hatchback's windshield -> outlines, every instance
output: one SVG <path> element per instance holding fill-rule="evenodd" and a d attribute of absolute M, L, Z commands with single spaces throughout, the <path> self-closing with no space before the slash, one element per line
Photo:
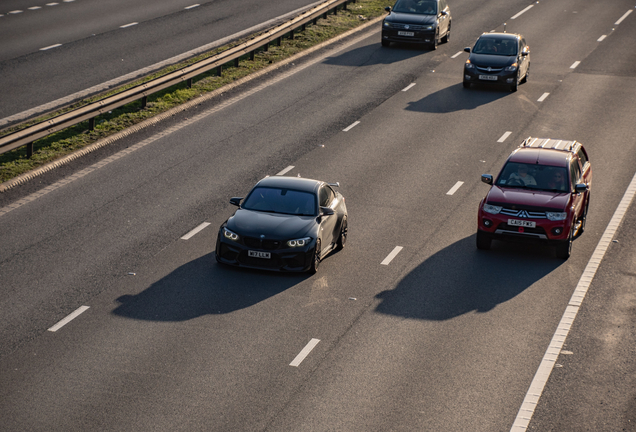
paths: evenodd
<path fill-rule="evenodd" d="M 316 198 L 314 194 L 301 191 L 287 189 L 260 187 L 255 187 L 245 200 L 242 206 L 244 209 L 277 213 L 307 216 L 311 216 L 315 215 Z"/>
<path fill-rule="evenodd" d="M 433 1 L 421 0 L 420 1 L 414 0 L 398 0 L 395 4 L 393 11 L 403 13 L 411 13 L 433 15 L 437 15 L 437 2 Z"/>
<path fill-rule="evenodd" d="M 547 166 L 543 165 L 508 162 L 505 166 L 497 180 L 497 186 L 524 188 L 556 192 L 569 192 L 569 188 L 567 175 L 567 171 L 564 167 Z"/>
<path fill-rule="evenodd" d="M 473 53 L 478 54 L 500 55 L 505 56 L 512 56 L 517 55 L 517 43 L 516 39 L 507 39 L 488 37 L 481 37 L 476 43 L 472 51 Z"/>

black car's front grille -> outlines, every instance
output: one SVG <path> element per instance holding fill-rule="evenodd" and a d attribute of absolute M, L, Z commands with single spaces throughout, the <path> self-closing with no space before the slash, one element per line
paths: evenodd
<path fill-rule="evenodd" d="M 283 242 L 279 241 L 280 240 L 263 239 L 251 237 L 244 237 L 243 240 L 244 245 L 251 248 L 266 250 L 275 250 L 279 248 Z"/>
<path fill-rule="evenodd" d="M 421 25 L 406 24 L 398 23 L 392 23 L 391 28 L 399 30 L 419 31 L 423 30 L 425 26 Z"/>
<path fill-rule="evenodd" d="M 493 74 L 501 72 L 503 69 L 504 68 L 486 67 L 475 66 L 475 67 L 479 72 L 484 73 L 489 73 Z"/>
<path fill-rule="evenodd" d="M 529 218 L 530 219 L 546 219 L 546 213 L 542 212 L 522 210 L 515 210 L 507 208 L 503 208 L 500 213 L 500 214 L 513 217 L 525 219 Z"/>

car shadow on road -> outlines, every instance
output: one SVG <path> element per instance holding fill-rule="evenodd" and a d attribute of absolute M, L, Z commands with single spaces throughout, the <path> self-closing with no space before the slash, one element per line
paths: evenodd
<path fill-rule="evenodd" d="M 550 247 L 541 245 L 513 244 L 494 242 L 491 251 L 476 250 L 474 235 L 454 243 L 430 257 L 401 280 L 395 289 L 382 292 L 375 297 L 382 300 L 375 310 L 379 313 L 413 319 L 437 321 L 449 320 L 471 312 L 484 313 L 513 298 L 560 266 L 564 262 L 556 258 Z"/>
<path fill-rule="evenodd" d="M 391 64 L 410 59 L 425 54 L 429 51 L 418 46 L 404 44 L 392 46 L 391 48 L 384 48 L 379 43 L 364 46 L 347 51 L 341 55 L 325 58 L 324 64 L 340 66 L 356 67 L 371 66 L 381 64 Z"/>
<path fill-rule="evenodd" d="M 132 319 L 169 322 L 184 321 L 210 314 L 226 314 L 249 307 L 287 290 L 308 278 L 309 274 L 292 274 L 242 269 L 219 265 L 214 260 L 213 252 L 179 267 L 138 294 L 121 296 L 116 300 L 121 304 L 113 310 L 112 314 Z"/>
<path fill-rule="evenodd" d="M 461 82 L 433 93 L 415 102 L 410 102 L 405 109 L 409 111 L 432 113 L 449 113 L 459 111 L 472 110 L 496 101 L 511 94 L 509 91 L 496 88 L 485 88 L 476 87 L 469 89 L 464 89 Z"/>

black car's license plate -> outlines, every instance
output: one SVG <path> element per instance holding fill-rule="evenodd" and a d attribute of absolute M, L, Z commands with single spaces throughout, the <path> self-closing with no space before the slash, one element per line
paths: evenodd
<path fill-rule="evenodd" d="M 271 257 L 271 253 L 269 252 L 255 251 L 249 250 L 248 252 L 248 256 L 251 257 L 262 258 L 266 259 L 270 259 Z"/>
<path fill-rule="evenodd" d="M 401 36 L 405 36 L 412 37 L 414 36 L 414 32 L 398 31 L 398 35 Z"/>
<path fill-rule="evenodd" d="M 479 79 L 482 80 L 496 81 L 498 79 L 497 76 L 491 75 L 479 75 Z"/>

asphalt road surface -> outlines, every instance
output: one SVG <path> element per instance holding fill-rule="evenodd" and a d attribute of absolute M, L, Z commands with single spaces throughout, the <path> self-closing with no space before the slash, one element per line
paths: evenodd
<path fill-rule="evenodd" d="M 532 3 L 513 0 L 451 2 L 454 22 L 451 40 L 434 52 L 406 46 L 380 47 L 379 25 L 297 61 L 263 77 L 0 195 L 0 423 L 3 430 L 309 431 L 505 431 L 636 431 L 635 297 L 635 204 L 629 200 L 636 169 L 635 13 L 627 1 L 598 4 L 581 0 Z M 496 174 L 510 152 L 527 136 L 580 140 L 587 147 L 595 174 L 585 235 L 576 240 L 569 260 L 558 260 L 549 246 L 495 243 L 489 252 L 475 248 L 477 205 L 489 187 L 480 182 L 481 173 Z M 326 258 L 315 276 L 234 269 L 215 264 L 213 251 L 218 227 L 234 210 L 228 198 L 245 195 L 256 180 L 281 173 L 340 183 L 349 213 L 348 247 Z M 463 47 L 470 46 L 483 31 L 502 30 L 505 22 L 508 31 L 523 33 L 531 48 L 531 77 L 514 93 L 490 87 L 462 88 Z M 590 262 L 599 264 L 556 359 L 528 418 L 519 419 L 522 406 Z M 624 215 L 608 242 L 604 234 L 620 208 Z M 602 257 L 596 253 L 598 244 L 606 245 Z"/>

